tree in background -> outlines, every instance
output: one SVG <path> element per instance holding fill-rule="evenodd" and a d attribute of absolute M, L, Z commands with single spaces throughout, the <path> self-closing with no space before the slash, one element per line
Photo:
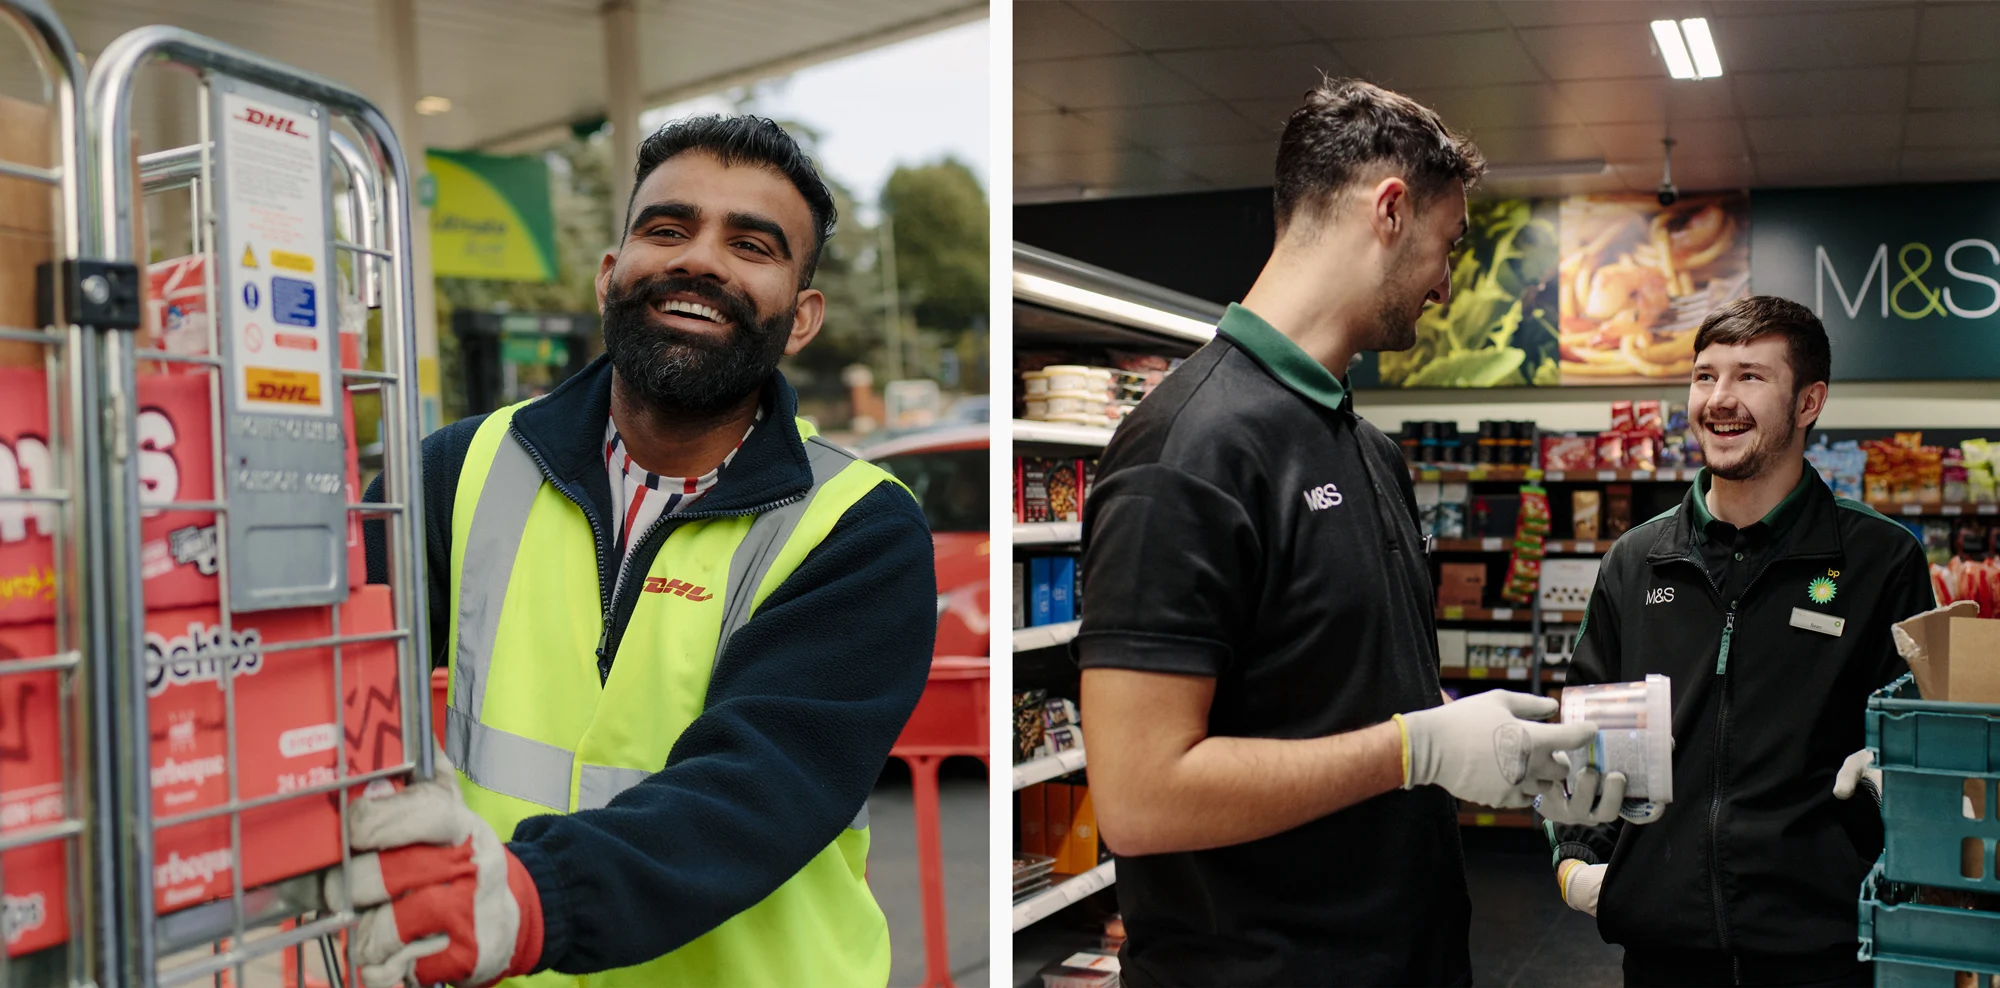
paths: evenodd
<path fill-rule="evenodd" d="M 906 376 L 935 378 L 949 391 L 984 393 L 989 279 L 988 206 L 985 192 L 970 167 L 949 156 L 930 165 L 898 167 L 888 178 L 880 197 L 882 211 L 892 226 L 901 314 L 913 325 L 903 362 Z"/>

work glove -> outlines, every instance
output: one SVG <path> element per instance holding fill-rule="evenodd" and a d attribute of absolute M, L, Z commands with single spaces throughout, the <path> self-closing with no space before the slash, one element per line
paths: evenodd
<path fill-rule="evenodd" d="M 349 839 L 356 856 L 351 860 L 352 889 L 344 888 L 339 868 L 328 874 L 326 893 L 328 903 L 365 910 L 351 936 L 352 957 L 367 988 L 397 988 L 411 978 L 424 985 L 485 986 L 503 978 L 531 973 L 541 956 L 543 929 L 540 898 L 532 878 L 491 827 L 465 805 L 449 759 L 439 750 L 436 775 L 387 796 L 353 800 L 348 809 Z"/>
<path fill-rule="evenodd" d="M 1460 799 L 1495 807 L 1527 807 L 1546 781 L 1559 780 L 1567 774 L 1567 765 L 1554 757 L 1556 753 L 1583 746 L 1597 733 L 1594 723 L 1559 724 L 1533 723 L 1558 712 L 1558 701 L 1503 689 L 1496 689 L 1438 707 L 1393 716 L 1403 737 L 1404 789 L 1435 783 Z"/>
<path fill-rule="evenodd" d="M 1535 808 L 1544 818 L 1559 824 L 1604 824 L 1620 815 L 1628 780 L 1623 772 L 1600 773 L 1595 769 L 1585 768 L 1573 779 L 1561 779 L 1544 782 L 1534 800 Z M 1570 763 L 1569 752 L 1558 752 L 1553 756 L 1567 772 Z"/>
<path fill-rule="evenodd" d="M 1882 771 L 1874 766 L 1874 751 L 1864 748 L 1849 755 L 1837 772 L 1832 791 L 1835 797 L 1843 800 L 1850 799 L 1858 788 L 1864 789 L 1880 807 Z"/>
<path fill-rule="evenodd" d="M 1593 917 L 1597 916 L 1598 898 L 1608 865 L 1602 864 L 1587 864 L 1580 859 L 1563 859 L 1559 867 L 1557 875 L 1562 899 L 1570 907 Z"/>

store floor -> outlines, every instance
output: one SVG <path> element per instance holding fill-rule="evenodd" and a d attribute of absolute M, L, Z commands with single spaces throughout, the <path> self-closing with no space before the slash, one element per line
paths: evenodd
<path fill-rule="evenodd" d="M 1473 913 L 1469 944 L 1475 985 L 1484 988 L 1612 988 L 1622 985 L 1622 948 L 1602 943 L 1593 919 L 1569 909 L 1558 898 L 1551 875 L 1547 842 L 1532 830 L 1465 828 L 1463 835 Z M 1040 988 L 1039 970 L 1051 961 L 1090 945 L 1091 935 L 1066 928 L 1058 919 L 1016 935 L 1013 981 L 1016 988 Z"/>

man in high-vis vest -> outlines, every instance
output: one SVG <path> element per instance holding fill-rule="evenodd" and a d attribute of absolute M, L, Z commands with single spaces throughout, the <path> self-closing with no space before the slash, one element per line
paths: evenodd
<path fill-rule="evenodd" d="M 804 153 L 776 123 L 749 116 L 676 120 L 642 142 L 622 243 L 603 259 L 597 283 L 607 354 L 546 396 L 446 427 L 423 441 L 425 509 L 433 660 L 452 671 L 438 776 L 351 807 L 352 887 L 331 883 L 329 898 L 365 911 L 351 944 L 364 983 L 579 985 L 884 986 L 891 965 L 886 921 L 867 885 L 867 796 L 924 686 L 935 632 L 935 578 L 929 529 L 911 494 L 887 473 L 816 437 L 776 364 L 814 339 L 826 305 L 810 278 L 834 222 L 833 198 Z M 370 575 L 387 573 L 380 531 L 370 531 Z"/>

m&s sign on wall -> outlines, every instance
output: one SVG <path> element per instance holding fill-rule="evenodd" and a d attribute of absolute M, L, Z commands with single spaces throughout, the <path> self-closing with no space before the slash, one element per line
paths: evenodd
<path fill-rule="evenodd" d="M 1971 183 L 1806 190 L 1757 190 L 1751 197 L 1751 291 L 1785 297 L 1813 307 L 1825 325 L 1833 346 L 1833 377 L 1838 380 L 1948 379 L 2000 379 L 2000 183 Z"/>

